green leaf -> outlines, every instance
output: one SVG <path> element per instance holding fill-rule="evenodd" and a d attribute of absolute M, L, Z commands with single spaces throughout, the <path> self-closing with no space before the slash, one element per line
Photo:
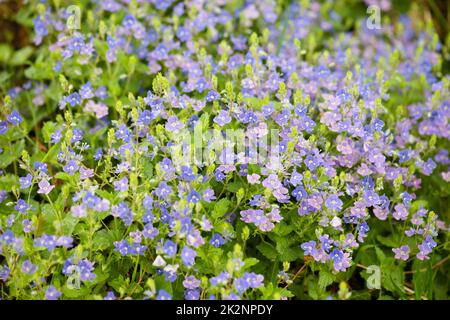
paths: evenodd
<path fill-rule="evenodd" d="M 277 250 L 271 245 L 267 243 L 263 242 L 256 246 L 257 250 L 261 252 L 264 256 L 270 260 L 275 261 L 278 255 Z"/>
<path fill-rule="evenodd" d="M 49 143 L 51 139 L 51 134 L 55 131 L 56 125 L 54 122 L 48 121 L 44 123 L 44 124 L 41 132 L 45 143 Z"/>
<path fill-rule="evenodd" d="M 213 219 L 214 218 L 218 218 L 222 217 L 226 214 L 230 204 L 231 203 L 229 199 L 224 198 L 220 200 L 214 205 Z"/>
<path fill-rule="evenodd" d="M 321 290 L 325 290 L 327 286 L 331 285 L 332 284 L 334 280 L 334 276 L 330 273 L 328 271 L 322 270 L 321 270 L 319 274 L 319 278 L 318 283 L 319 287 Z"/>
<path fill-rule="evenodd" d="M 3 190 L 10 192 L 14 186 L 18 187 L 19 185 L 19 178 L 16 176 L 12 174 L 6 174 L 2 176 L 0 176 L 0 188 Z"/>
<path fill-rule="evenodd" d="M 112 246 L 113 240 L 113 239 L 111 235 L 108 231 L 103 229 L 98 231 L 94 234 L 93 241 L 93 249 L 96 250 L 103 250 L 108 248 Z"/>
<path fill-rule="evenodd" d="M 6 149 L 3 145 L 4 151 L 3 149 L 3 153 L 0 154 L 0 168 L 5 168 L 20 157 L 23 150 L 24 150 L 25 144 L 24 140 L 20 140 L 20 141 L 12 145 L 11 148 L 7 147 L 9 149 Z"/>
<path fill-rule="evenodd" d="M 32 54 L 33 52 L 33 48 L 31 47 L 25 47 L 16 51 L 13 55 L 9 63 L 11 66 L 17 66 L 25 64 Z"/>
<path fill-rule="evenodd" d="M 377 235 L 376 237 L 379 242 L 384 245 L 388 247 L 394 248 L 397 247 L 397 241 L 390 237 L 384 237 L 380 235 Z"/>
<path fill-rule="evenodd" d="M 62 288 L 62 292 L 65 297 L 70 298 L 75 298 L 84 297 L 88 295 L 90 290 L 87 287 L 83 286 L 82 285 L 80 289 L 73 288 L 73 289 L 67 287 L 67 285 L 66 285 Z"/>
<path fill-rule="evenodd" d="M 0 44 L 0 63 L 5 63 L 7 64 L 10 59 L 11 56 L 13 51 L 12 47 L 8 44 Z"/>
<path fill-rule="evenodd" d="M 243 269 L 247 270 L 250 269 L 250 268 L 260 262 L 259 261 L 259 260 L 255 258 L 248 258 L 244 260 L 244 265 Z"/>

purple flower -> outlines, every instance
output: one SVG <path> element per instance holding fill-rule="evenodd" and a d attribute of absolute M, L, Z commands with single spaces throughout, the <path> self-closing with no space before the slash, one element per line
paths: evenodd
<path fill-rule="evenodd" d="M 210 282 L 212 286 L 226 285 L 229 279 L 231 279 L 231 275 L 227 272 L 221 272 L 220 274 L 214 277 L 210 278 Z"/>
<path fill-rule="evenodd" d="M 56 289 L 53 285 L 50 285 L 47 290 L 45 295 L 45 299 L 48 300 L 58 300 L 61 295 L 61 292 Z"/>
<path fill-rule="evenodd" d="M 185 293 L 185 299 L 188 300 L 199 300 L 200 296 L 200 291 L 198 290 L 186 290 Z"/>
<path fill-rule="evenodd" d="M 156 300 L 171 300 L 172 298 L 171 294 L 170 294 L 166 291 L 164 289 L 160 289 L 158 295 L 156 296 Z"/>
<path fill-rule="evenodd" d="M 167 200 L 169 196 L 172 192 L 172 188 L 170 186 L 169 187 L 165 181 L 162 181 L 159 185 L 155 191 L 155 194 L 159 197 L 163 199 Z"/>
<path fill-rule="evenodd" d="M 22 200 L 24 199 L 19 199 L 16 204 L 15 209 L 20 212 L 23 213 L 27 210 L 28 210 L 29 206 L 26 201 Z"/>
<path fill-rule="evenodd" d="M 213 90 L 209 91 L 206 97 L 206 101 L 209 102 L 211 102 L 219 99 L 220 98 L 220 94 Z"/>
<path fill-rule="evenodd" d="M 349 253 L 347 252 L 345 252 L 340 258 L 339 260 L 334 260 L 333 268 L 337 271 L 342 271 L 342 272 L 346 271 L 347 268 L 350 267 L 351 258 Z"/>
<path fill-rule="evenodd" d="M 66 166 L 63 167 L 63 171 L 72 175 L 79 169 L 79 167 L 76 161 L 72 160 L 69 160 L 66 165 Z"/>
<path fill-rule="evenodd" d="M 41 180 L 38 184 L 39 188 L 37 192 L 40 194 L 46 194 L 46 195 L 52 191 L 55 186 L 50 184 L 48 181 L 48 180 L 43 179 L 45 180 Z"/>
<path fill-rule="evenodd" d="M 66 97 L 66 102 L 68 103 L 73 107 L 80 104 L 81 102 L 81 98 L 79 93 L 75 92 Z"/>
<path fill-rule="evenodd" d="M 172 240 L 167 240 L 164 245 L 162 249 L 163 253 L 167 256 L 170 257 L 174 257 L 177 251 L 177 244 L 171 241 Z"/>
<path fill-rule="evenodd" d="M 128 189 L 128 179 L 126 176 L 121 179 L 117 181 L 114 181 L 113 184 L 115 188 L 116 191 L 121 192 L 126 192 Z"/>
<path fill-rule="evenodd" d="M 395 259 L 397 259 L 405 261 L 409 258 L 410 249 L 408 245 L 404 245 L 398 248 L 393 248 L 392 250 L 395 254 Z"/>
<path fill-rule="evenodd" d="M 394 207 L 394 211 L 392 215 L 396 220 L 406 220 L 406 219 L 408 216 L 408 211 L 405 205 L 403 204 L 398 204 Z"/>
<path fill-rule="evenodd" d="M 189 247 L 188 246 L 184 246 L 181 252 L 181 255 L 182 263 L 187 266 L 190 267 L 194 265 L 196 256 L 197 256 L 197 252 Z"/>
<path fill-rule="evenodd" d="M 0 121 L 0 135 L 2 135 L 6 133 L 8 129 L 8 123 L 5 121 Z"/>
<path fill-rule="evenodd" d="M 122 202 L 117 205 L 112 206 L 111 209 L 111 214 L 115 217 L 117 217 L 121 219 L 124 223 L 127 226 L 131 225 L 133 219 L 133 215 L 130 209 L 126 203 Z"/>
<path fill-rule="evenodd" d="M 301 249 L 304 250 L 304 255 L 313 255 L 313 254 L 316 250 L 316 242 L 312 240 L 301 244 Z"/>
<path fill-rule="evenodd" d="M 2 265 L 4 266 L 0 266 L 0 280 L 2 280 L 6 282 L 10 274 L 10 267 L 9 269 L 8 265 Z"/>
<path fill-rule="evenodd" d="M 231 122 L 232 119 L 228 112 L 224 110 L 220 110 L 219 113 L 213 120 L 216 123 L 220 126 L 222 127 L 223 126 L 230 122 Z"/>
<path fill-rule="evenodd" d="M 176 33 L 177 37 L 183 42 L 185 42 L 189 40 L 191 36 L 191 34 L 188 29 L 182 26 L 181 26 L 177 29 Z"/>
<path fill-rule="evenodd" d="M 23 120 L 23 119 L 18 111 L 14 110 L 7 116 L 7 120 L 14 126 L 16 126 L 20 124 Z"/>
<path fill-rule="evenodd" d="M 193 275 L 186 277 L 183 283 L 184 288 L 189 289 L 195 289 L 199 287 L 201 283 L 202 282 L 194 277 L 196 276 L 191 276 Z"/>
<path fill-rule="evenodd" d="M 216 199 L 215 195 L 214 194 L 214 190 L 210 188 L 207 188 L 203 193 L 203 199 L 207 202 L 211 202 Z"/>
<path fill-rule="evenodd" d="M 328 209 L 340 211 L 342 208 L 343 203 L 339 198 L 337 195 L 330 195 L 325 202 L 325 205 Z"/>
<path fill-rule="evenodd" d="M 30 274 L 28 275 L 34 274 L 37 268 L 37 266 L 33 264 L 32 264 L 30 260 L 27 260 L 23 262 L 21 267 L 21 271 L 26 274 Z"/>
<path fill-rule="evenodd" d="M 214 233 L 210 240 L 210 244 L 214 245 L 217 248 L 221 246 L 226 242 L 224 238 L 218 233 Z"/>
<path fill-rule="evenodd" d="M 195 204 L 201 200 L 201 197 L 199 193 L 193 189 L 191 189 L 187 196 L 187 200 L 195 205 Z"/>

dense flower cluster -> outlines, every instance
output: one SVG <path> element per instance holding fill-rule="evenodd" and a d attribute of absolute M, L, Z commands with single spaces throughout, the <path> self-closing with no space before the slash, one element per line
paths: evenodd
<path fill-rule="evenodd" d="M 320 270 L 322 293 L 308 293 L 313 298 L 327 298 L 326 286 L 349 279 L 357 264 L 389 265 L 402 273 L 407 262 L 429 260 L 438 244 L 449 240 L 448 208 L 439 199 L 448 199 L 450 176 L 450 77 L 441 74 L 440 42 L 429 26 L 414 27 L 408 15 L 375 31 L 367 28 L 362 18 L 352 33 L 341 31 L 342 17 L 332 9 L 331 2 L 302 1 L 285 6 L 274 1 L 120 1 L 92 1 L 83 11 L 81 30 L 67 28 L 68 13 L 62 8 L 39 4 L 33 19 L 34 43 L 41 48 L 32 65 L 24 71 L 29 81 L 10 89 L 1 107 L 0 136 L 2 180 L 0 187 L 0 279 L 7 297 L 50 299 L 67 298 L 230 299 L 302 297 L 303 287 L 294 285 L 298 268 L 304 264 L 312 271 Z M 242 134 L 232 143 L 220 148 L 216 143 L 231 133 Z M 192 156 L 198 151 L 191 140 L 200 131 L 200 159 Z M 375 261 L 363 255 L 376 247 Z M 382 1 L 385 12 L 391 8 L 391 1 Z M 385 287 L 395 295 L 396 286 Z M 246 144 L 240 151 L 239 141 Z"/>

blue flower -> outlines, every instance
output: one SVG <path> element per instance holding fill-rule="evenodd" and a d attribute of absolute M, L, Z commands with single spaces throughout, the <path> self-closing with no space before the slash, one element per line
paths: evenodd
<path fill-rule="evenodd" d="M 45 295 L 45 299 L 48 300 L 58 300 L 61 295 L 61 292 L 56 289 L 53 285 L 50 285 L 47 290 Z"/>
<path fill-rule="evenodd" d="M 224 110 L 220 110 L 219 113 L 213 120 L 216 123 L 220 126 L 223 126 L 228 123 L 231 122 L 232 119 L 228 112 Z"/>
<path fill-rule="evenodd" d="M 181 26 L 177 29 L 176 33 L 177 37 L 183 42 L 185 42 L 189 40 L 191 36 L 191 35 L 190 31 L 186 28 L 182 26 Z"/>
<path fill-rule="evenodd" d="M 124 223 L 127 226 L 131 225 L 133 218 L 132 212 L 131 211 L 128 206 L 125 202 L 122 202 L 117 205 L 112 206 L 111 211 L 112 215 L 121 219 Z"/>
<path fill-rule="evenodd" d="M 325 202 L 325 204 L 328 209 L 340 211 L 342 208 L 343 203 L 339 198 L 337 195 L 330 195 Z"/>
<path fill-rule="evenodd" d="M 218 247 L 222 246 L 226 242 L 224 238 L 218 233 L 214 233 L 210 240 L 210 244 L 211 244 L 218 248 Z"/>
<path fill-rule="evenodd" d="M 7 116 L 7 120 L 14 126 L 16 126 L 23 122 L 23 119 L 18 111 L 14 110 Z"/>
<path fill-rule="evenodd" d="M 188 300 L 199 300 L 200 296 L 200 290 L 196 289 L 192 290 L 186 290 L 185 293 L 185 299 Z"/>
<path fill-rule="evenodd" d="M 122 192 L 126 192 L 128 189 L 128 179 L 126 176 L 121 179 L 117 181 L 114 181 L 113 183 L 115 190 L 115 191 Z"/>
<path fill-rule="evenodd" d="M 33 264 L 32 264 L 30 260 L 27 260 L 22 263 L 21 271 L 26 274 L 30 274 L 28 275 L 34 274 L 37 268 L 37 266 Z"/>
<path fill-rule="evenodd" d="M 170 257 L 174 257 L 177 251 L 177 244 L 171 241 L 172 240 L 167 240 L 164 245 L 162 249 L 163 253 L 167 256 Z"/>
<path fill-rule="evenodd" d="M 22 199 L 19 199 L 16 204 L 15 209 L 20 212 L 23 213 L 27 210 L 28 210 L 29 206 L 27 202 Z"/>
<path fill-rule="evenodd" d="M 187 266 L 190 267 L 194 265 L 196 256 L 197 256 L 197 252 L 193 249 L 187 246 L 184 246 L 181 252 L 181 255 L 182 263 Z"/>
<path fill-rule="evenodd" d="M 81 97 L 79 93 L 75 92 L 66 97 L 66 102 L 70 104 L 73 107 L 80 104 L 81 102 Z"/>
<path fill-rule="evenodd" d="M 192 189 L 188 194 L 187 197 L 188 202 L 190 202 L 194 204 L 194 205 L 201 200 L 201 198 L 200 194 L 196 191 Z"/>
<path fill-rule="evenodd" d="M 170 294 L 166 291 L 164 289 L 160 289 L 157 296 L 156 295 L 156 300 L 171 300 L 172 298 L 171 294 Z"/>
<path fill-rule="evenodd" d="M 76 161 L 72 160 L 69 160 L 66 165 L 66 166 L 63 167 L 63 171 L 72 175 L 79 169 L 79 167 Z"/>
<path fill-rule="evenodd" d="M 0 121 L 0 135 L 2 135 L 6 133 L 8 129 L 8 123 L 5 121 Z"/>

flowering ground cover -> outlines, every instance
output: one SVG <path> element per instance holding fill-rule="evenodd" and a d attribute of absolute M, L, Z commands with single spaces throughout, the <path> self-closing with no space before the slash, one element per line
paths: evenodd
<path fill-rule="evenodd" d="M 390 1 L 314 1 L 173 0 L 31 1 L 18 5 L 8 18 L 24 30 L 26 39 L 8 41 L 8 32 L 0 47 L 0 299 L 448 299 L 450 278 L 450 77 L 447 73 L 450 38 L 439 36 L 430 17 L 418 18 L 423 8 L 414 3 L 398 7 Z"/>

